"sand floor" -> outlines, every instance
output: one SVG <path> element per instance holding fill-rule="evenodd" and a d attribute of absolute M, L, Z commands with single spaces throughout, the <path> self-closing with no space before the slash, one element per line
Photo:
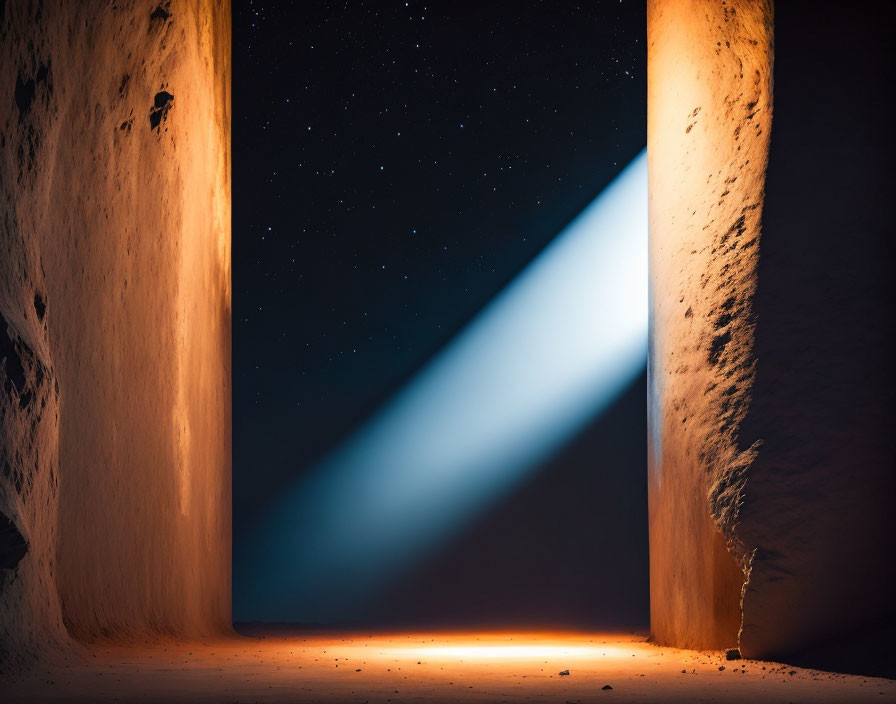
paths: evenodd
<path fill-rule="evenodd" d="M 221 642 L 159 644 L 128 647 L 95 646 L 85 654 L 51 669 L 46 666 L 22 676 L 3 689 L 3 702 L 297 702 L 548 702 L 560 704 L 576 702 L 896 702 L 896 681 L 819 672 L 767 662 L 726 660 L 724 654 L 661 648 L 647 643 L 644 636 L 627 634 L 459 634 L 431 633 L 367 635 L 341 633 L 279 634 L 256 638 L 236 638 Z"/>

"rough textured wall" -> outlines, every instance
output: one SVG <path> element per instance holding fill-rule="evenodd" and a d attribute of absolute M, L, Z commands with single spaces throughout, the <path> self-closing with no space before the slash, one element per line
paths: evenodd
<path fill-rule="evenodd" d="M 756 370 L 750 409 L 741 427 L 743 445 L 761 443 L 749 472 L 737 535 L 755 554 L 744 600 L 741 646 L 745 654 L 800 655 L 807 664 L 896 676 L 896 668 L 886 654 L 895 632 L 896 534 L 892 513 L 896 500 L 896 435 L 893 431 L 896 385 L 892 343 L 896 342 L 893 205 L 896 146 L 888 87 L 896 82 L 890 28 L 878 11 L 890 8 L 884 3 L 846 4 L 832 1 L 811 4 L 778 2 L 775 7 L 775 102 L 754 310 Z"/>
<path fill-rule="evenodd" d="M 59 469 L 58 454 L 59 422 L 59 393 L 55 375 L 50 363 L 42 281 L 33 247 L 8 229 L 9 219 L 5 216 L 0 222 L 3 237 L 0 252 L 0 466 L 2 470 L 0 477 L 0 673 L 18 668 L 29 654 L 61 648 L 67 640 L 55 582 Z"/>
<path fill-rule="evenodd" d="M 755 289 L 760 226 L 771 117 L 771 10 L 768 2 L 719 2 L 715 0 L 654 0 L 648 4 L 648 126 L 651 317 L 649 365 L 649 507 L 651 566 L 651 628 L 658 641 L 686 647 L 735 647 L 738 638 L 741 593 L 746 555 L 735 534 L 745 474 L 756 449 L 739 445 L 739 425 L 747 409 L 754 376 L 752 299 Z"/>
<path fill-rule="evenodd" d="M 0 512 L 0 647 L 22 651 L 43 632 L 64 640 L 63 623 L 77 638 L 122 637 L 168 632 L 188 635 L 228 629 L 230 614 L 230 3 L 192 0 L 87 3 L 32 1 L 0 3 L 0 355 Z"/>
<path fill-rule="evenodd" d="M 894 403 L 893 336 L 892 228 L 889 217 L 894 140 L 880 92 L 894 73 L 883 27 L 866 8 L 831 4 L 837 18 L 797 2 L 776 5 L 773 44 L 771 3 L 704 0 L 654 0 L 649 3 L 649 162 L 652 311 L 649 379 L 651 594 L 652 631 L 660 642 L 695 647 L 739 646 L 747 656 L 792 658 L 836 668 L 850 667 L 848 655 L 857 639 L 892 622 L 896 534 L 887 518 L 896 497 L 896 444 L 891 428 Z"/>

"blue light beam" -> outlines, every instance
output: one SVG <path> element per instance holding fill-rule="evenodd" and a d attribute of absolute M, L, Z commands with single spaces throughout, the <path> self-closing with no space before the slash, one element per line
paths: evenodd
<path fill-rule="evenodd" d="M 364 602 L 401 573 L 402 569 L 450 536 L 517 483 L 610 405 L 643 369 L 647 358 L 647 177 L 644 151 L 434 359 L 359 429 L 314 468 L 308 478 L 286 491 L 239 546 L 252 566 L 252 585 L 236 598 L 240 620 L 315 622 L 344 622 L 361 616 Z"/>

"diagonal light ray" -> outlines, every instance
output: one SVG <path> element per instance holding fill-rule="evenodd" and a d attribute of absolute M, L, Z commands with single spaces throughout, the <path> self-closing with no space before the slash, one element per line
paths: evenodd
<path fill-rule="evenodd" d="M 608 407 L 645 367 L 647 342 L 647 196 L 646 153 L 642 151 L 618 177 L 462 331 L 366 423 L 313 469 L 308 478 L 289 488 L 237 547 L 246 556 L 255 580 L 244 593 L 236 595 L 238 620 L 344 621 L 359 617 L 361 602 L 394 579 L 401 570 L 470 521 Z"/>

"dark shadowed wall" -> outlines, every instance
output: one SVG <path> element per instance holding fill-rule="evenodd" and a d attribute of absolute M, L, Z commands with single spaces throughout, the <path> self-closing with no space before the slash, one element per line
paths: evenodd
<path fill-rule="evenodd" d="M 896 379 L 893 368 L 894 304 L 892 201 L 896 186 L 892 165 L 896 152 L 887 86 L 896 80 L 889 37 L 873 5 L 813 4 L 780 2 L 775 7 L 774 111 L 755 300 L 757 373 L 749 412 L 742 426 L 742 446 L 761 443 L 747 480 L 738 536 L 756 552 L 744 598 L 741 643 L 745 653 L 782 655 L 811 650 L 834 638 L 842 643 L 840 657 L 883 630 L 891 630 L 896 610 L 892 596 L 896 575 L 896 534 L 892 520 L 896 489 L 896 436 L 893 432 Z M 842 666 L 835 656 L 829 666 Z"/>

